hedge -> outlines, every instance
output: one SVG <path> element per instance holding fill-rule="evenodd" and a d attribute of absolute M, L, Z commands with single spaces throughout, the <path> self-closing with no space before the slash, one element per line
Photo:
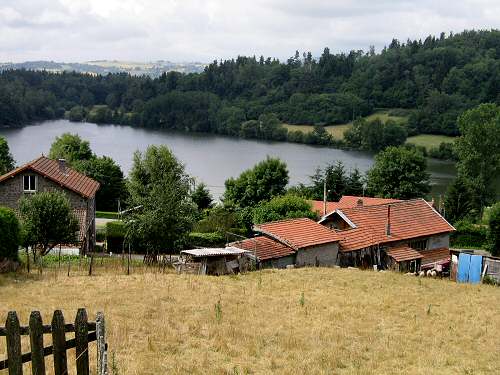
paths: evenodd
<path fill-rule="evenodd" d="M 107 245 L 108 251 L 114 252 L 118 252 L 122 251 L 123 247 L 123 242 L 126 234 L 125 223 L 118 221 L 115 221 L 106 223 L 106 231 Z"/>
<path fill-rule="evenodd" d="M 450 246 L 457 248 L 463 247 L 464 248 L 484 248 L 487 244 L 487 228 L 483 226 L 473 224 L 467 221 L 461 221 L 455 224 L 456 232 L 453 232 L 450 237 Z"/>

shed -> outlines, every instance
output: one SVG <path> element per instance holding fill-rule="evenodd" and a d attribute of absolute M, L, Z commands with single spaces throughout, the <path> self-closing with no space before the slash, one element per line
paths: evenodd
<path fill-rule="evenodd" d="M 178 273 L 204 274 L 217 275 L 232 274 L 245 271 L 248 267 L 249 259 L 246 255 L 250 255 L 249 251 L 233 247 L 227 247 L 223 248 L 206 248 L 185 250 L 181 251 L 181 261 L 175 264 L 176 269 Z"/>
<path fill-rule="evenodd" d="M 390 247 L 385 251 L 390 259 L 389 263 L 389 267 L 402 272 L 414 272 L 419 271 L 421 259 L 424 257 L 419 252 L 405 245 L 394 247 Z"/>

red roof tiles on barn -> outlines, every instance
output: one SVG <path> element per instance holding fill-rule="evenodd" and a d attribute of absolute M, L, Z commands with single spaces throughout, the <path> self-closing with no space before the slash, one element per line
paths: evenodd
<path fill-rule="evenodd" d="M 256 256 L 260 261 L 264 261 L 270 259 L 274 259 L 292 255 L 295 253 L 294 249 L 272 239 L 262 236 L 257 237 L 248 239 L 231 243 L 230 246 L 234 246 L 249 251 L 253 254 L 255 252 Z"/>
<path fill-rule="evenodd" d="M 254 230 L 262 233 L 296 250 L 300 249 L 339 241 L 340 237 L 336 233 L 308 218 L 301 218 L 299 219 L 290 219 L 255 225 Z"/>
<path fill-rule="evenodd" d="M 421 237 L 450 232 L 455 230 L 429 203 L 422 199 L 415 199 L 387 204 L 371 206 L 362 206 L 340 209 L 330 215 L 338 214 L 347 217 L 355 226 L 355 228 L 337 232 L 337 234 L 341 237 L 340 246 L 341 251 L 350 251 L 362 249 L 370 246 Z M 390 236 L 386 234 L 386 226 L 389 206 L 391 207 L 390 212 L 391 232 Z"/>
<path fill-rule="evenodd" d="M 13 177 L 19 173 L 30 170 L 39 174 L 86 198 L 94 197 L 101 184 L 91 178 L 68 167 L 62 169 L 59 161 L 48 158 L 44 156 L 38 158 L 15 169 L 1 176 L 0 177 L 0 182 L 12 177 Z"/>
<path fill-rule="evenodd" d="M 401 246 L 393 247 L 386 249 L 386 253 L 397 262 L 407 261 L 412 260 L 419 259 L 423 258 L 423 255 L 422 255 L 417 251 L 407 246 L 403 245 Z"/>
<path fill-rule="evenodd" d="M 397 199 L 383 198 L 367 197 L 353 196 L 342 196 L 338 202 L 326 202 L 326 212 L 327 214 L 340 208 L 350 208 L 360 206 L 367 206 L 385 204 L 398 202 L 402 201 Z M 319 213 L 322 216 L 324 212 L 324 202 L 319 200 L 312 200 L 310 202 L 312 206 L 312 210 Z"/>

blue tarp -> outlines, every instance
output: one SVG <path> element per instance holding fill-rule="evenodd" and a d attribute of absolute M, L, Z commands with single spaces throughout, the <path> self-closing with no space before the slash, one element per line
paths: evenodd
<path fill-rule="evenodd" d="M 481 278 L 482 264 L 482 256 L 476 255 L 472 255 L 464 253 L 460 253 L 459 258 L 458 270 L 457 277 L 457 282 L 469 282 L 474 284 L 479 283 Z"/>

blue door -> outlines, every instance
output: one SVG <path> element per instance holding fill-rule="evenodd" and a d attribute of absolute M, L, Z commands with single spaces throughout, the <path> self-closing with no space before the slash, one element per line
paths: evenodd
<path fill-rule="evenodd" d="M 481 278 L 482 262 L 482 256 L 478 255 L 472 255 L 471 258 L 470 262 L 469 275 L 469 282 L 475 284 L 481 283 L 480 282 Z"/>
<path fill-rule="evenodd" d="M 458 271 L 457 276 L 457 282 L 467 282 L 468 280 L 469 274 L 469 270 L 471 259 L 471 254 L 461 253 L 459 255 Z"/>

